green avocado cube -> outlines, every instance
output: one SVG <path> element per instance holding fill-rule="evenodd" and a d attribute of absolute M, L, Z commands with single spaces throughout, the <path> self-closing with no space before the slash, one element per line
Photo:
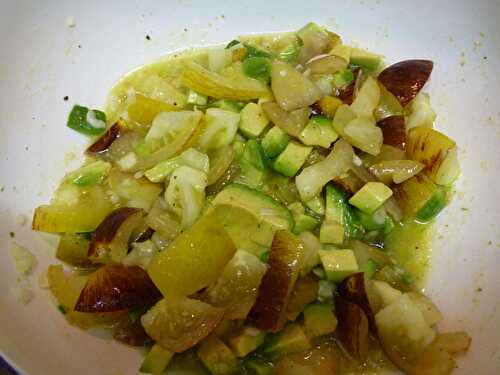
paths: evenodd
<path fill-rule="evenodd" d="M 344 242 L 344 226 L 340 223 L 336 221 L 332 221 L 324 220 L 321 226 L 320 231 L 320 242 L 323 243 L 334 244 L 339 245 Z"/>
<path fill-rule="evenodd" d="M 228 346 L 223 343 L 220 339 L 213 337 L 204 340 L 200 345 L 197 351 L 197 355 L 212 375 L 231 375 L 239 373 L 239 361 Z"/>
<path fill-rule="evenodd" d="M 263 349 L 263 354 L 273 358 L 277 358 L 285 355 L 303 351 L 311 348 L 311 343 L 305 332 L 304 328 L 299 323 L 291 323 L 281 331 L 269 337 Z"/>
<path fill-rule="evenodd" d="M 273 167 L 276 171 L 288 177 L 293 177 L 299 170 L 305 162 L 308 156 L 312 150 L 312 147 L 303 146 L 296 142 L 289 142 L 284 151 L 278 156 L 274 162 Z"/>
<path fill-rule="evenodd" d="M 247 360 L 246 360 L 244 364 L 245 369 L 246 369 L 248 374 L 251 375 L 273 375 L 274 371 L 273 365 L 270 363 L 260 359 L 256 358 L 251 358 Z"/>
<path fill-rule="evenodd" d="M 294 218 L 295 225 L 294 226 L 293 233 L 297 235 L 303 232 L 310 231 L 314 230 L 320 223 L 319 219 L 312 216 L 306 214 L 304 206 L 300 202 L 296 202 L 289 205 L 288 208 L 291 211 Z"/>
<path fill-rule="evenodd" d="M 244 357 L 248 354 L 256 350 L 264 341 L 266 333 L 252 327 L 246 327 L 241 333 L 235 336 L 229 338 L 227 342 L 229 346 L 237 357 Z"/>
<path fill-rule="evenodd" d="M 248 138 L 256 138 L 264 131 L 268 124 L 269 120 L 263 111 L 260 105 L 255 103 L 250 102 L 241 110 L 240 114 L 241 118 L 239 126 L 240 131 Z"/>
<path fill-rule="evenodd" d="M 319 255 L 328 279 L 329 280 L 336 283 L 341 281 L 352 274 L 358 272 L 359 268 L 353 251 L 348 249 L 341 250 L 320 250 Z"/>
<path fill-rule="evenodd" d="M 273 158 L 280 154 L 286 147 L 290 140 L 290 136 L 277 126 L 274 126 L 268 131 L 262 140 L 261 144 L 263 149 L 265 153 L 269 158 Z"/>
<path fill-rule="evenodd" d="M 159 344 L 155 344 L 146 355 L 142 364 L 139 371 L 143 373 L 155 374 L 159 374 L 163 373 L 168 365 L 174 354 L 174 353 L 161 347 Z"/>
<path fill-rule="evenodd" d="M 386 200 L 392 196 L 393 192 L 391 189 L 384 184 L 380 182 L 368 182 L 353 196 L 350 198 L 349 203 L 354 206 L 358 208 L 363 212 L 369 214 L 373 213 L 384 204 Z"/>
<path fill-rule="evenodd" d="M 360 67 L 367 71 L 372 72 L 376 71 L 379 67 L 382 61 L 382 56 L 375 54 L 363 49 L 352 47 L 350 55 L 350 63 Z"/>
<path fill-rule="evenodd" d="M 312 146 L 316 145 L 325 148 L 329 148 L 334 141 L 338 138 L 338 135 L 333 128 L 332 120 L 327 118 L 323 116 L 313 116 L 305 127 L 300 134 L 300 139 L 305 145 Z"/>
<path fill-rule="evenodd" d="M 304 310 L 304 320 L 306 332 L 308 336 L 312 338 L 326 335 L 330 334 L 334 332 L 337 326 L 338 322 L 336 317 L 333 311 L 333 306 L 329 304 L 312 304 L 307 306 Z"/>

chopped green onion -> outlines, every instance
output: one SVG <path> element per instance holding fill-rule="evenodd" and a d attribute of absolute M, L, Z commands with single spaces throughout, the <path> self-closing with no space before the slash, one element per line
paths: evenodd
<path fill-rule="evenodd" d="M 225 48 L 226 49 L 230 49 L 232 47 L 237 45 L 241 43 L 241 42 L 237 40 L 233 40 L 227 44 Z"/>
<path fill-rule="evenodd" d="M 297 60 L 301 50 L 302 46 L 303 45 L 302 40 L 298 39 L 297 42 L 295 42 L 291 44 L 284 49 L 279 53 L 278 57 L 281 61 L 288 62 L 294 62 Z"/>
<path fill-rule="evenodd" d="M 271 67 L 270 60 L 264 57 L 250 57 L 245 59 L 242 67 L 244 72 L 247 76 L 265 81 L 269 79 L 271 71 Z"/>
<path fill-rule="evenodd" d="M 271 58 L 272 57 L 270 53 L 267 52 L 257 48 L 251 45 L 245 43 L 244 45 L 247 50 L 247 54 L 246 58 L 259 57 Z"/>
<path fill-rule="evenodd" d="M 349 85 L 350 84 L 354 81 L 354 75 L 351 69 L 344 69 L 344 70 L 337 72 L 333 75 L 333 85 L 337 88 L 342 88 Z"/>
<path fill-rule="evenodd" d="M 57 307 L 60 312 L 64 315 L 66 315 L 67 311 L 68 311 L 67 307 L 63 306 L 65 305 L 59 304 Z"/>
<path fill-rule="evenodd" d="M 89 110 L 89 108 L 78 105 L 75 105 L 70 113 L 67 123 L 68 127 L 81 133 L 87 135 L 97 135 L 102 133 L 106 131 L 106 116 L 104 112 L 97 110 Z"/>

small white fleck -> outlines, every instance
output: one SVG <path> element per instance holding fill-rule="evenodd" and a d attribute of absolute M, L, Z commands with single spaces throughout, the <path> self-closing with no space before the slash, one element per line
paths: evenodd
<path fill-rule="evenodd" d="M 69 15 L 66 19 L 66 26 L 70 28 L 72 28 L 76 26 L 76 23 L 74 17 L 70 16 Z"/>
<path fill-rule="evenodd" d="M 26 216 L 21 214 L 18 214 L 16 218 L 16 224 L 18 224 L 20 226 L 24 226 L 26 224 L 27 220 Z"/>
<path fill-rule="evenodd" d="M 287 71 L 283 70 L 282 69 L 279 73 L 281 77 L 285 77 L 287 75 Z"/>
<path fill-rule="evenodd" d="M 144 175 L 145 174 L 141 171 L 139 171 L 135 173 L 134 176 L 135 179 L 141 179 Z"/>
<path fill-rule="evenodd" d="M 35 262 L 35 258 L 33 254 L 27 249 L 13 242 L 11 249 L 11 255 L 14 261 L 16 269 L 19 274 L 24 277 L 29 275 L 33 268 Z"/>
<path fill-rule="evenodd" d="M 31 288 L 25 287 L 21 287 L 17 286 L 12 288 L 12 292 L 15 294 L 17 301 L 25 305 L 29 303 L 33 298 L 34 296 L 33 292 Z"/>

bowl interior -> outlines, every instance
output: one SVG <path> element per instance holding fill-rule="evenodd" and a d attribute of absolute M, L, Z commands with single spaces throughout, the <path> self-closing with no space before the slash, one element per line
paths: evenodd
<path fill-rule="evenodd" d="M 189 0 L 161 2 L 58 2 L 54 0 L 41 2 L 27 1 L 4 4 L 0 17 L 0 45 L 3 52 L 0 64 L 0 165 L 0 180 L 0 296 L 0 352 L 26 374 L 135 374 L 142 354 L 91 332 L 84 332 L 68 325 L 45 290 L 39 287 L 38 277 L 48 264 L 54 263 L 54 237 L 31 232 L 30 222 L 34 207 L 48 201 L 55 186 L 65 172 L 78 165 L 85 140 L 64 126 L 72 104 L 79 103 L 99 108 L 103 105 L 107 92 L 118 78 L 129 70 L 175 50 L 192 46 L 226 42 L 241 34 L 293 30 L 310 21 L 323 24 L 350 41 L 385 55 L 388 62 L 411 58 L 430 58 L 436 63 L 428 90 L 438 115 L 437 127 L 456 140 L 460 148 L 462 175 L 456 186 L 455 199 L 438 221 L 433 264 L 427 290 L 447 317 L 441 326 L 448 330 L 467 330 L 473 337 L 472 350 L 460 363 L 456 374 L 493 374 L 500 365 L 500 346 L 495 328 L 500 324 L 500 277 L 496 267 L 500 262 L 500 240 L 497 226 L 500 221 L 500 203 L 497 199 L 500 130 L 500 67 L 500 27 L 497 22 L 500 4 L 492 0 L 478 3 L 460 0 L 406 2 L 382 0 L 351 2 L 310 0 L 306 3 L 294 0 L 286 2 L 255 0 L 218 3 Z M 36 296 L 26 307 L 17 302 L 13 288 L 19 285 L 9 251 L 12 241 L 25 246 L 38 256 L 36 271 L 29 281 Z M 75 27 L 67 27 L 68 16 L 74 18 Z M 22 226 L 22 217 L 29 221 Z"/>

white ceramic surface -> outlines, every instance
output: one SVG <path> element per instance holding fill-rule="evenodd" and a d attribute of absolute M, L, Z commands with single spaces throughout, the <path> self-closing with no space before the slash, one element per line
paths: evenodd
<path fill-rule="evenodd" d="M 189 46 L 226 42 L 238 34 L 296 29 L 311 20 L 326 25 L 347 39 L 386 55 L 388 61 L 417 57 L 430 58 L 436 62 L 429 90 L 438 116 L 438 127 L 455 139 L 460 146 L 462 176 L 458 182 L 456 199 L 440 218 L 434 262 L 427 289 L 446 315 L 443 329 L 467 329 L 474 339 L 471 351 L 460 363 L 456 374 L 497 374 L 500 367 L 500 341 L 498 337 L 500 322 L 500 241 L 498 228 L 500 207 L 498 188 L 500 95 L 500 3 L 493 1 L 403 1 L 373 0 L 350 1 L 317 0 L 280 2 L 271 0 L 231 1 L 17 1 L 2 0 L 0 6 L 0 185 L 4 188 L 0 195 L 0 351 L 25 374 L 134 374 L 139 365 L 140 354 L 131 349 L 68 326 L 45 290 L 38 289 L 37 276 L 53 259 L 53 249 L 49 240 L 16 223 L 19 213 L 30 218 L 34 207 L 47 201 L 58 180 L 67 170 L 76 165 L 86 140 L 65 127 L 66 115 L 75 102 L 100 108 L 110 87 L 123 73 L 176 49 Z M 15 232 L 15 241 L 31 249 L 37 255 L 38 265 L 30 281 L 37 296 L 26 306 L 19 304 L 11 290 L 16 284 L 16 274 L 9 254 L 11 230 Z M 74 17 L 76 26 L 70 29 L 65 23 L 68 16 Z"/>

